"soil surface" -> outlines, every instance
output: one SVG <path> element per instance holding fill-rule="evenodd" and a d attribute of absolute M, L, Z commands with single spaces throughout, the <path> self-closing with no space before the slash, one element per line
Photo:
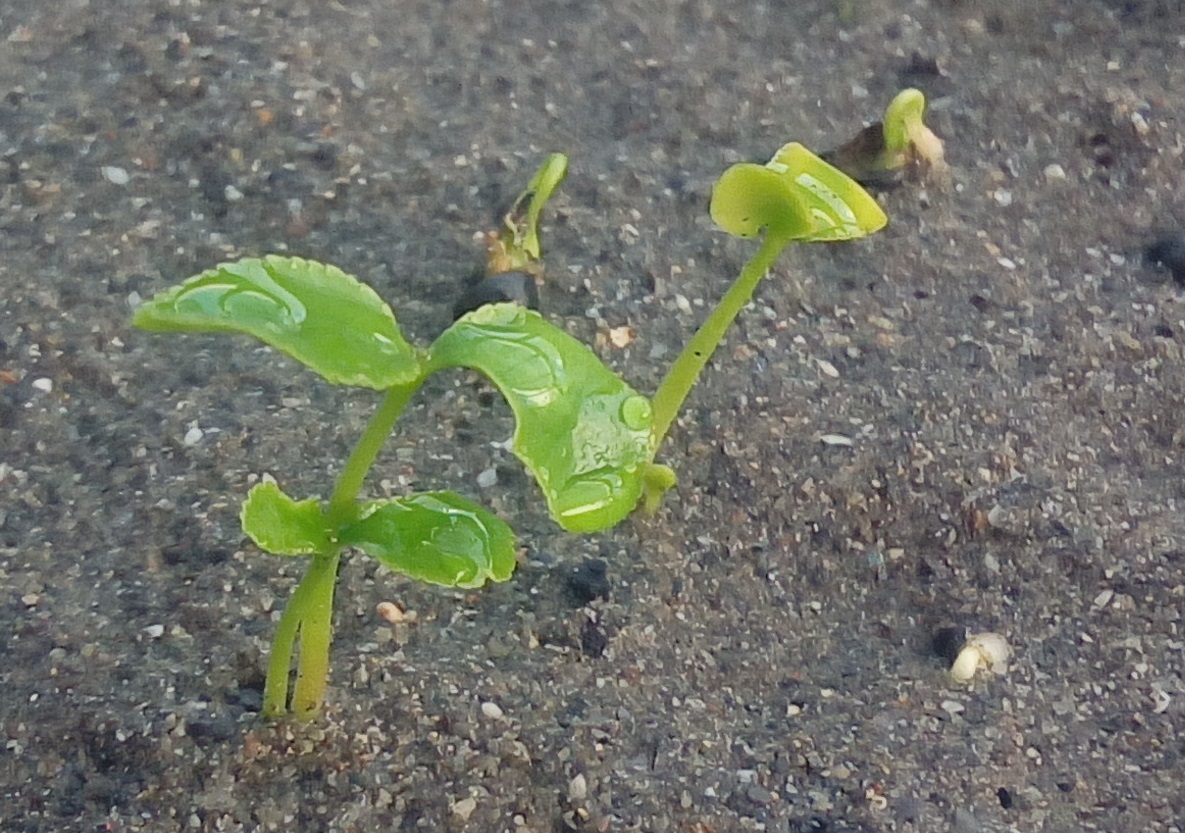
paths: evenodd
<path fill-rule="evenodd" d="M 0 831 L 785 831 L 1179 831 L 1185 828 L 1185 428 L 1185 309 L 1177 286 L 1141 256 L 1148 243 L 1185 225 L 1185 10 L 1177 0 L 795 2 L 131 0 L 0 3 L 0 688 Z M 548 519 L 534 484 L 502 443 L 514 430 L 508 409 L 473 375 L 435 376 L 393 435 L 367 488 L 371 494 L 450 487 L 492 506 L 521 534 L 524 562 L 511 582 L 465 594 L 417 585 L 352 556 L 340 572 L 329 705 L 317 724 L 271 726 L 258 715 L 262 672 L 274 624 L 304 565 L 258 553 L 238 531 L 238 502 L 265 472 L 295 495 L 323 495 L 376 402 L 373 392 L 330 387 L 275 352 L 233 337 L 166 337 L 131 330 L 128 317 L 138 300 L 227 258 L 283 251 L 331 262 L 370 283 L 390 302 L 408 335 L 424 344 L 447 326 L 463 280 L 482 264 L 480 241 L 549 150 L 570 153 L 573 171 L 547 213 L 545 315 L 588 343 L 640 390 L 652 392 L 669 362 L 756 247 L 715 230 L 706 212 L 712 182 L 733 161 L 766 159 L 787 140 L 824 150 L 847 141 L 906 85 L 925 91 L 951 175 L 881 192 L 890 227 L 866 241 L 786 251 L 712 363 L 662 452 L 681 480 L 659 514 L 588 538 L 564 534 Z M 1005 673 L 954 684 L 931 642 L 945 628 L 1001 633 L 1015 651 Z M 398 625 L 376 615 L 385 600 L 407 612 Z M 636 338 L 622 349 L 603 336 L 628 325 Z"/>

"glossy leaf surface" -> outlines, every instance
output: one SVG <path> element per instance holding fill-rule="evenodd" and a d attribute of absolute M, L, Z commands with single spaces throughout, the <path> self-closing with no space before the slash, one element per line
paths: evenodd
<path fill-rule="evenodd" d="M 516 564 L 515 537 L 509 526 L 486 509 L 451 492 L 433 492 L 363 503 L 359 520 L 341 528 L 338 541 L 344 545 L 358 547 L 390 569 L 415 579 L 449 587 L 471 588 L 480 587 L 488 580 L 500 582 L 510 578 Z"/>
<path fill-rule="evenodd" d="M 147 330 L 199 332 L 225 331 L 252 335 L 292 357 L 334 383 L 382 389 L 414 380 L 420 373 L 418 354 L 403 338 L 391 310 L 371 288 L 333 266 L 302 259 L 271 255 L 223 264 L 153 297 L 136 310 L 132 323 Z"/>
<path fill-rule="evenodd" d="M 285 494 L 275 482 L 266 481 L 253 486 L 239 513 L 242 529 L 263 551 L 278 555 L 310 555 L 328 550 L 330 546 L 329 537 L 324 527 L 321 509 L 316 499 L 297 501 Z"/>
<path fill-rule="evenodd" d="M 514 451 L 542 486 L 552 517 L 568 531 L 591 532 L 614 526 L 631 512 L 641 496 L 644 470 L 649 460 L 652 411 L 650 402 L 613 373 L 587 347 L 533 312 L 511 304 L 488 305 L 461 318 L 438 338 L 431 350 L 430 367 L 468 367 L 482 372 L 501 390 L 515 414 L 517 425 L 513 443 Z"/>
<path fill-rule="evenodd" d="M 712 219 L 724 230 L 741 237 L 753 237 L 763 229 L 788 241 L 821 242 L 857 239 L 877 231 L 887 223 L 887 217 L 873 198 L 850 177 L 822 160 L 799 143 L 789 143 L 782 148 L 765 167 L 747 163 L 731 166 L 718 180 L 713 190 L 711 209 Z"/>

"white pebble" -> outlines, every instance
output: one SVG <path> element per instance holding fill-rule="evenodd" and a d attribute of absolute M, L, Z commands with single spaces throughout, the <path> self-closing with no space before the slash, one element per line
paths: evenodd
<path fill-rule="evenodd" d="M 1044 175 L 1046 179 L 1051 181 L 1058 180 L 1065 180 L 1067 177 L 1065 170 L 1060 164 L 1052 163 L 1044 168 Z"/>
<path fill-rule="evenodd" d="M 159 639 L 163 634 L 165 630 L 164 626 L 159 624 L 154 624 L 144 628 L 144 632 L 150 637 L 154 639 Z"/>
<path fill-rule="evenodd" d="M 495 703 L 491 701 L 485 701 L 481 703 L 482 714 L 487 718 L 496 720 L 502 718 L 504 714 L 501 708 Z"/>
<path fill-rule="evenodd" d="M 495 467 L 489 467 L 478 474 L 476 480 L 478 486 L 482 488 L 488 488 L 494 486 L 497 482 L 497 472 Z"/>
<path fill-rule="evenodd" d="M 130 180 L 130 176 L 125 168 L 114 166 L 102 166 L 101 171 L 102 175 L 111 183 L 120 186 L 126 185 Z"/>
<path fill-rule="evenodd" d="M 188 446 L 193 446 L 199 443 L 204 438 L 204 432 L 199 428 L 195 426 L 189 429 L 184 436 L 183 443 Z"/>
<path fill-rule="evenodd" d="M 53 382 L 51 379 L 42 377 L 34 380 L 31 384 L 33 388 L 44 393 L 50 393 L 53 389 Z"/>

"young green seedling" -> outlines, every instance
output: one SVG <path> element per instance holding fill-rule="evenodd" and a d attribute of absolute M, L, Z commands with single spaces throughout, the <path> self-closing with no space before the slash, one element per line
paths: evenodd
<path fill-rule="evenodd" d="M 758 284 L 785 247 L 793 242 L 830 242 L 856 239 L 878 231 L 888 220 L 874 199 L 847 175 L 818 158 L 799 143 L 785 144 L 768 164 L 740 163 L 726 170 L 713 187 L 710 210 L 712 218 L 724 231 L 748 239 L 764 233 L 761 247 L 674 362 L 653 397 L 652 459 L 693 386 L 737 315 L 751 299 Z M 674 474 L 669 468 L 652 463 L 645 473 L 644 509 L 654 511 L 664 492 L 675 484 Z"/>
<path fill-rule="evenodd" d="M 452 492 L 436 491 L 378 500 L 359 500 L 364 480 L 400 414 L 430 375 L 452 367 L 472 368 L 485 374 L 507 399 L 517 422 L 512 449 L 539 482 L 552 517 L 566 530 L 589 533 L 615 525 L 633 510 L 642 492 L 652 433 L 651 403 L 615 375 L 585 346 L 529 310 L 509 304 L 487 305 L 460 318 L 424 350 L 405 342 L 391 310 L 372 289 L 335 267 L 296 258 L 271 256 L 222 264 L 148 300 L 134 314 L 135 326 L 157 331 L 242 333 L 253 336 L 307 366 L 331 383 L 368 388 L 383 392 L 379 406 L 344 465 L 329 498 L 293 499 L 267 479 L 250 490 L 240 515 L 243 530 L 262 550 L 276 555 L 309 557 L 308 567 L 278 623 L 266 676 L 263 710 L 266 716 L 281 716 L 290 708 L 301 721 L 318 715 L 327 682 L 334 586 L 342 550 L 357 548 L 394 571 L 437 585 L 466 588 L 508 579 L 517 563 L 513 530 L 486 509 Z M 294 651 L 298 651 L 296 685 L 289 696 L 289 674 Z M 536 230 L 522 239 L 538 239 Z M 537 223 L 537 210 L 526 222 Z"/>
<path fill-rule="evenodd" d="M 823 154 L 822 158 L 862 183 L 884 185 L 897 181 L 902 171 L 916 168 L 942 175 L 946 172 L 943 143 L 925 124 L 923 119 L 926 107 L 925 95 L 915 89 L 907 89 L 900 92 L 889 105 L 881 122 L 876 122 L 865 128 L 850 141 L 833 151 Z"/>

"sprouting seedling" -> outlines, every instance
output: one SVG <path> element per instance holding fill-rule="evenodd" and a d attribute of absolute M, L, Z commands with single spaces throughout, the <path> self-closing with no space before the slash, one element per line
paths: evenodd
<path fill-rule="evenodd" d="M 759 249 L 674 362 L 653 397 L 652 455 L 656 453 L 688 394 L 734 320 L 751 298 L 759 282 L 785 247 L 792 242 L 830 242 L 857 239 L 883 228 L 888 219 L 875 200 L 851 178 L 823 161 L 798 143 L 785 144 L 768 164 L 740 163 L 728 168 L 713 187 L 710 210 L 712 218 L 723 230 L 746 239 L 765 233 Z M 675 484 L 674 474 L 669 468 L 652 463 L 645 475 L 644 508 L 652 512 L 661 500 L 662 493 Z"/>
<path fill-rule="evenodd" d="M 860 182 L 868 184 L 885 184 L 896 180 L 903 169 L 919 168 L 940 175 L 946 172 L 943 143 L 924 123 L 926 104 L 925 96 L 918 90 L 912 88 L 901 91 L 888 106 L 882 121 L 869 125 L 843 146 L 822 156 L 827 161 Z"/>
<path fill-rule="evenodd" d="M 543 207 L 567 175 L 569 158 L 563 154 L 552 154 L 545 161 L 513 204 L 503 219 L 504 229 L 501 233 L 490 234 L 487 239 L 489 264 L 486 273 L 493 274 L 532 269 L 541 258 L 539 220 Z"/>
<path fill-rule="evenodd" d="M 243 530 L 262 550 L 276 555 L 309 557 L 308 567 L 278 623 L 266 676 L 263 709 L 266 716 L 281 716 L 290 708 L 299 720 L 310 720 L 318 714 L 327 684 L 333 598 L 339 561 L 344 548 L 357 548 L 389 568 L 416 579 L 449 587 L 471 588 L 510 578 L 516 562 L 515 537 L 509 526 L 483 507 L 453 492 L 437 491 L 377 500 L 359 500 L 364 481 L 385 440 L 412 397 L 432 374 L 453 367 L 473 368 L 487 376 L 506 398 L 517 421 L 512 450 L 538 480 L 552 517 L 566 530 L 588 532 L 611 527 L 630 513 L 640 498 L 650 451 L 652 410 L 648 400 L 631 389 L 585 346 L 529 310 L 509 304 L 487 305 L 460 318 L 424 350 L 406 342 L 390 309 L 371 288 L 335 267 L 297 258 L 270 256 L 222 264 L 152 298 L 137 309 L 133 321 L 137 327 L 158 331 L 239 333 L 254 336 L 307 366 L 330 382 L 382 391 L 382 401 L 344 465 L 328 498 L 293 499 L 269 478 L 251 488 L 240 515 Z M 294 651 L 298 653 L 296 684 L 289 697 L 289 673 Z"/>

